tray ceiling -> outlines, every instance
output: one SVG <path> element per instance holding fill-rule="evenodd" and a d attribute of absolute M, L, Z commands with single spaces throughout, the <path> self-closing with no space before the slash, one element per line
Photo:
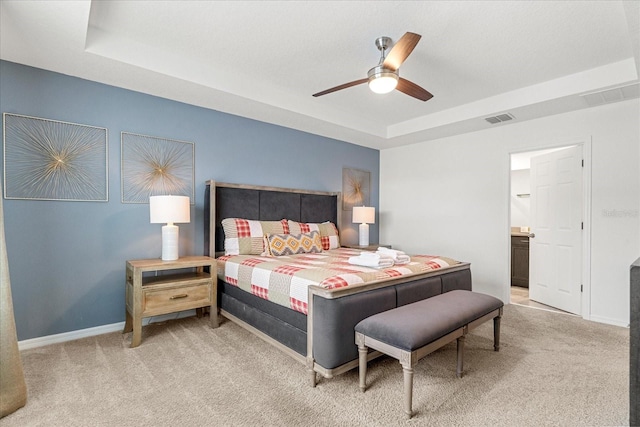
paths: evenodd
<path fill-rule="evenodd" d="M 376 1 L 307 1 L 164 1 L 1 1 L 0 58 L 7 60 L 318 134 L 377 149 L 383 149 L 498 126 L 591 106 L 583 95 L 624 86 L 629 98 L 637 98 L 640 39 L 640 2 L 626 1 Z M 419 44 L 401 68 L 399 74 L 435 94 L 432 100 L 423 103 L 399 92 L 376 96 L 363 84 L 315 99 L 310 94 L 366 76 L 367 70 L 377 64 L 380 55 L 373 43 L 378 36 L 390 36 L 394 42 L 408 30 L 423 35 Z M 515 119 L 492 125 L 485 118 L 510 113 Z"/>

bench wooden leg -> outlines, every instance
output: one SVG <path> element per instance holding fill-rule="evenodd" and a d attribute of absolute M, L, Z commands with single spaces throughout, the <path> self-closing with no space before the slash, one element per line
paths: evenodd
<path fill-rule="evenodd" d="M 367 361 L 368 348 L 361 344 L 358 346 L 359 356 L 359 387 L 362 392 L 365 392 L 366 388 Z"/>
<path fill-rule="evenodd" d="M 404 387 L 404 411 L 408 418 L 412 418 L 412 401 L 413 379 L 413 368 L 405 365 L 403 365 Z"/>
<path fill-rule="evenodd" d="M 494 351 L 499 351 L 500 345 L 500 329 L 501 315 L 499 315 L 494 318 Z M 499 313 L 502 314 L 502 308 Z"/>
<path fill-rule="evenodd" d="M 367 364 L 368 348 L 365 342 L 366 341 L 366 337 L 363 333 L 355 332 L 355 344 L 357 345 L 359 354 L 359 388 L 363 393 L 366 389 L 366 380 Z"/>
<path fill-rule="evenodd" d="M 463 335 L 458 338 L 457 339 L 457 369 L 456 374 L 457 378 L 461 378 L 463 375 L 463 365 L 464 353 L 465 335 Z"/>

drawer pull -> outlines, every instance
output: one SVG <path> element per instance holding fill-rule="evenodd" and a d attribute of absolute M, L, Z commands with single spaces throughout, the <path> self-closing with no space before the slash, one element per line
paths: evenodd
<path fill-rule="evenodd" d="M 180 294 L 169 297 L 171 298 L 169 299 L 172 300 L 180 299 L 188 297 L 188 294 Z"/>

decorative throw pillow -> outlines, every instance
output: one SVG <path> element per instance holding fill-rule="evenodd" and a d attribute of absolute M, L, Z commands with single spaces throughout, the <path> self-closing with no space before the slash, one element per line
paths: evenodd
<path fill-rule="evenodd" d="M 244 254 L 261 255 L 264 251 L 263 235 L 267 234 L 284 234 L 288 233 L 288 224 L 286 219 L 279 221 L 265 221 L 251 220 L 239 218 L 227 218 L 222 220 L 222 225 L 225 235 L 225 255 L 235 255 Z"/>
<path fill-rule="evenodd" d="M 288 224 L 290 233 L 293 234 L 307 233 L 313 231 L 319 231 L 323 249 L 326 250 L 338 248 L 340 247 L 339 238 L 339 234 L 336 226 L 332 222 L 314 223 L 302 223 L 290 220 L 289 219 Z"/>
<path fill-rule="evenodd" d="M 319 231 L 313 231 L 309 233 L 293 234 L 266 234 L 264 238 L 265 242 L 265 252 L 272 256 L 278 256 L 299 254 L 306 253 L 319 253 L 323 250 Z"/>

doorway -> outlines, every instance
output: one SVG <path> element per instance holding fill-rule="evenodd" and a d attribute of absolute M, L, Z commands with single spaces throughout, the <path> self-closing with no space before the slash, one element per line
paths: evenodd
<path fill-rule="evenodd" d="M 564 145 L 510 153 L 509 232 L 509 251 L 510 279 L 507 294 L 511 303 L 555 311 L 567 310 L 588 319 L 589 312 L 589 267 L 588 237 L 589 213 L 588 207 L 590 190 L 588 186 L 590 173 L 590 141 L 584 139 Z M 536 188 L 531 189 L 531 159 L 536 157 L 535 166 L 537 181 L 541 178 L 538 166 L 542 160 L 566 157 L 564 153 L 577 153 L 577 162 L 583 161 L 584 168 L 578 164 L 577 175 L 581 185 L 576 187 L 577 196 L 568 201 L 565 193 L 548 204 L 548 188 L 543 188 L 533 180 Z M 577 228 L 573 232 L 577 238 L 574 242 L 575 260 L 570 268 L 563 262 L 557 262 L 555 253 L 564 254 L 568 253 L 566 244 L 562 240 L 567 232 L 567 227 L 562 224 L 551 232 L 543 226 L 548 208 L 552 215 L 555 207 L 562 206 L 559 214 L 561 223 L 565 216 L 564 212 L 570 204 L 577 212 Z M 564 168 L 566 161 L 561 159 L 559 175 L 566 175 Z M 562 177 L 558 191 L 565 192 L 567 186 Z M 573 298 L 574 303 L 569 309 L 564 300 L 568 297 Z M 529 278 L 533 279 L 533 292 L 530 292 Z M 536 231 L 544 238 L 535 240 Z M 560 242 L 555 250 L 547 249 Z M 535 212 L 531 212 L 533 201 Z M 545 207 L 545 200 L 550 207 Z M 533 259 L 529 258 L 533 251 Z"/>

